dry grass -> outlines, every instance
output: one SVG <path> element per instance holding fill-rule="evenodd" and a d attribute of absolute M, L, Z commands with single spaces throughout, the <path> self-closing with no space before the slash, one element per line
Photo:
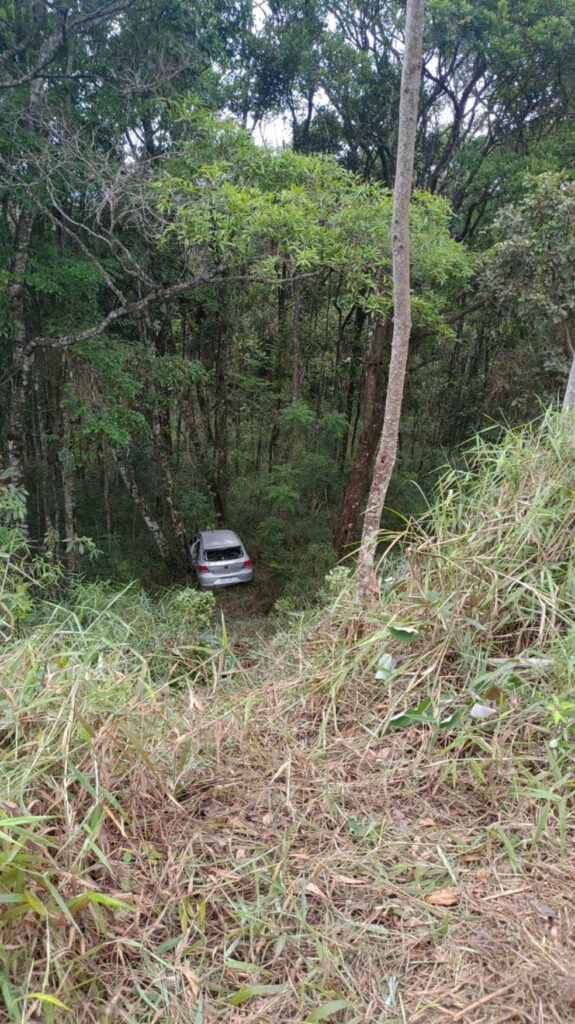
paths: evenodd
<path fill-rule="evenodd" d="M 570 1022 L 575 1019 L 575 894 L 572 769 L 575 659 L 575 595 L 573 562 L 575 463 L 564 428 L 551 417 L 539 433 L 510 437 L 497 449 L 482 446 L 479 477 L 450 480 L 427 525 L 414 533 L 409 553 L 386 569 L 383 600 L 351 630 L 358 618 L 351 589 L 343 588 L 330 608 L 266 645 L 248 671 L 238 671 L 224 651 L 212 657 L 208 683 L 186 682 L 178 657 L 178 688 L 151 680 L 147 659 L 118 639 L 94 659 L 94 629 L 89 623 L 71 634 L 45 627 L 8 647 L 2 657 L 3 813 L 0 871 L 0 913 L 4 916 L 2 985 L 6 1020 L 204 1024 L 333 1022 L 337 1024 L 481 1024 Z M 494 708 L 486 721 L 470 715 L 474 702 Z M 68 1010 L 33 995 L 59 999 Z"/>

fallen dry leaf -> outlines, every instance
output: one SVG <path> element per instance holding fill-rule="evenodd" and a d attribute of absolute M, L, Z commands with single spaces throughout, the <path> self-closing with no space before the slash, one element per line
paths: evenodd
<path fill-rule="evenodd" d="M 459 902 L 459 895 L 454 889 L 438 889 L 425 897 L 425 902 L 434 906 L 449 907 L 457 905 Z"/>
<path fill-rule="evenodd" d="M 177 965 L 176 969 L 186 978 L 195 997 L 198 996 L 200 989 L 199 982 L 197 977 L 193 970 L 185 965 Z"/>
<path fill-rule="evenodd" d="M 504 693 L 496 684 L 492 684 L 485 692 L 485 697 L 489 700 L 495 703 L 500 703 L 504 698 Z"/>
<path fill-rule="evenodd" d="M 194 694 L 190 692 L 189 698 L 190 702 L 190 706 L 201 712 L 205 711 L 204 710 L 204 706 L 201 700 Z"/>
<path fill-rule="evenodd" d="M 322 899 L 327 899 L 326 895 L 315 883 L 311 882 L 307 882 L 305 885 L 305 890 L 306 894 L 310 895 L 314 895 Z"/>
<path fill-rule="evenodd" d="M 433 819 L 429 818 L 424 818 L 420 820 L 419 825 L 423 827 L 434 827 L 435 823 Z"/>
<path fill-rule="evenodd" d="M 229 824 L 235 828 L 246 833 L 251 834 L 256 834 L 256 830 L 253 828 L 240 818 L 236 816 L 229 818 Z"/>

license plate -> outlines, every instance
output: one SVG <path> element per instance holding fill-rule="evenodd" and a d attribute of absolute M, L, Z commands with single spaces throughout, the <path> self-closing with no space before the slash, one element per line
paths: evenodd
<path fill-rule="evenodd" d="M 225 576 L 216 581 L 216 585 L 224 585 L 231 584 L 240 583 L 239 577 L 231 576 Z"/>

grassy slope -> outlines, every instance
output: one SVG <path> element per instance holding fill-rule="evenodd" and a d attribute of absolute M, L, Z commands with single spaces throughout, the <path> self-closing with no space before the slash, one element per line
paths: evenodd
<path fill-rule="evenodd" d="M 198 676 L 186 646 L 186 629 L 176 638 L 148 606 L 86 612 L 81 622 L 60 612 L 31 635 L 9 643 L 1 655 L 2 817 L 0 873 L 0 913 L 4 916 L 2 980 L 6 1020 L 169 1022 L 426 1022 L 566 1022 L 575 1019 L 573 768 L 575 697 L 575 459 L 567 431 L 551 416 L 539 431 L 512 435 L 496 448 L 478 443 L 478 473 L 448 479 L 426 525 L 415 529 L 402 559 L 388 563 L 381 602 L 360 620 L 350 591 L 343 586 L 330 608 L 270 642 L 242 670 L 221 650 Z M 474 702 L 496 710 L 488 720 L 472 717 Z M 40 992 L 71 1009 L 23 995 Z"/>

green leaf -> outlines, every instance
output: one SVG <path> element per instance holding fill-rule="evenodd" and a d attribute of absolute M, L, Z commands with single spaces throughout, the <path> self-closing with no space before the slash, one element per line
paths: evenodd
<path fill-rule="evenodd" d="M 68 901 L 68 907 L 72 910 L 76 910 L 84 906 L 89 903 L 93 903 L 111 907 L 115 909 L 134 912 L 136 908 L 120 899 L 98 892 L 86 892 Z"/>
<path fill-rule="evenodd" d="M 345 999 L 337 999 L 325 1003 L 315 1009 L 305 1020 L 305 1024 L 315 1024 L 332 1016 L 340 1011 L 351 1007 L 351 1004 Z"/>
<path fill-rule="evenodd" d="M 276 984 L 260 984 L 256 985 L 243 987 L 229 996 L 227 1000 L 231 1006 L 236 1006 L 241 1005 L 255 997 L 276 994 L 285 990 L 287 986 Z"/>
<path fill-rule="evenodd" d="M 47 1003 L 62 1009 L 67 1012 L 71 1012 L 71 1008 L 66 1005 L 56 997 L 50 994 L 41 992 L 31 992 L 19 997 L 18 1001 L 34 999 Z"/>
<path fill-rule="evenodd" d="M 389 680 L 393 674 L 396 663 L 394 657 L 388 653 L 384 653 L 379 659 L 377 663 L 377 670 L 375 675 L 375 679 L 385 681 Z"/>
<path fill-rule="evenodd" d="M 260 965 L 254 963 L 238 960 L 232 958 L 224 957 L 224 965 L 226 968 L 243 972 L 257 972 L 261 973 L 261 969 Z"/>
<path fill-rule="evenodd" d="M 41 917 L 47 917 L 49 912 L 39 898 L 30 890 L 26 889 L 25 892 L 25 898 L 31 908 Z"/>
<path fill-rule="evenodd" d="M 425 697 L 416 708 L 401 712 L 391 717 L 388 724 L 389 728 L 395 730 L 407 728 L 415 725 L 429 723 L 433 721 L 433 707 L 431 697 Z"/>
<path fill-rule="evenodd" d="M 417 627 L 406 624 L 391 624 L 387 626 L 388 631 L 394 638 L 403 643 L 410 643 L 419 635 L 419 631 Z"/>

